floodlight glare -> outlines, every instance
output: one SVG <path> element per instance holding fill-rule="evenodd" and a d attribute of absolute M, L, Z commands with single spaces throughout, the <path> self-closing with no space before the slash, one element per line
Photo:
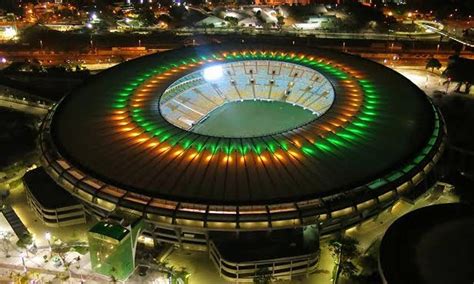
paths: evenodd
<path fill-rule="evenodd" d="M 203 70 L 203 76 L 206 81 L 213 81 L 218 79 L 222 77 L 223 75 L 223 69 L 221 65 L 216 65 L 214 66 L 208 67 Z"/>

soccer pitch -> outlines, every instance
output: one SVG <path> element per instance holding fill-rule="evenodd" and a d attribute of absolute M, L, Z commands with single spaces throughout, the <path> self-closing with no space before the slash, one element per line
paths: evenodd
<path fill-rule="evenodd" d="M 207 118 L 195 125 L 191 130 L 194 132 L 206 135 L 222 137 L 253 137 L 273 134 L 292 129 L 305 124 L 318 117 L 309 110 L 306 110 L 299 106 L 283 102 L 273 101 L 261 101 L 245 100 L 243 101 L 229 102 L 215 109 L 208 114 Z"/>

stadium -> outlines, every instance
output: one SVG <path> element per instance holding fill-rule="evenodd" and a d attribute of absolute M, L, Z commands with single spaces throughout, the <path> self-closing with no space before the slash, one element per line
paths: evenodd
<path fill-rule="evenodd" d="M 145 231 L 156 241 L 209 250 L 222 276 L 232 280 L 247 279 L 259 266 L 250 261 L 270 262 L 274 275 L 293 275 L 314 270 L 317 259 L 315 251 L 307 252 L 305 239 L 310 231 L 319 236 L 349 227 L 388 208 L 401 198 L 412 198 L 428 189 L 436 179 L 435 166 L 444 148 L 445 130 L 440 114 L 423 92 L 404 77 L 379 64 L 357 57 L 328 50 L 290 46 L 248 45 L 233 46 L 223 44 L 183 48 L 139 58 L 119 65 L 101 73 L 65 97 L 44 119 L 40 140 L 42 164 L 50 176 L 62 187 L 83 202 L 89 213 L 101 219 L 119 219 L 125 216 L 142 217 L 149 226 Z M 244 241 L 257 238 L 293 241 L 295 233 L 303 239 L 301 250 L 292 248 L 293 254 L 274 257 L 244 255 Z M 237 257 L 228 244 L 240 242 L 241 256 Z"/>

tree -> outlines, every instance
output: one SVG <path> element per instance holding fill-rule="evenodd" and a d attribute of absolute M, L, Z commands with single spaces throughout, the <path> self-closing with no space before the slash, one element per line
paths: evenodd
<path fill-rule="evenodd" d="M 223 19 L 228 22 L 233 26 L 237 26 L 238 24 L 238 20 L 239 22 L 238 18 L 229 16 L 228 16 Z"/>
<path fill-rule="evenodd" d="M 352 259 L 358 256 L 359 256 L 358 245 L 359 243 L 356 239 L 348 237 L 339 237 L 341 238 L 334 239 L 329 242 L 329 248 L 334 257 L 340 254 L 342 259 L 343 258 Z"/>
<path fill-rule="evenodd" d="M 277 16 L 277 23 L 279 27 L 282 27 L 285 23 L 284 19 L 285 21 L 285 19 L 282 15 L 278 15 L 280 16 Z"/>
<path fill-rule="evenodd" d="M 16 245 L 21 248 L 25 248 L 33 243 L 33 239 L 31 234 L 27 233 L 26 233 L 17 241 Z"/>
<path fill-rule="evenodd" d="M 349 260 L 344 260 L 340 265 L 340 273 L 346 277 L 346 278 L 350 279 L 354 277 L 358 271 L 357 267 Z"/>
<path fill-rule="evenodd" d="M 269 267 L 262 267 L 257 270 L 253 279 L 253 282 L 257 284 L 266 284 L 271 283 L 269 282 L 274 279 L 273 278 L 271 271 L 267 268 Z"/>
<path fill-rule="evenodd" d="M 425 69 L 430 69 L 431 67 L 431 72 L 434 72 L 435 67 L 438 71 L 442 66 L 442 65 L 439 60 L 433 57 L 432 57 L 427 60 L 427 61 Z"/>
<path fill-rule="evenodd" d="M 329 241 L 329 249 L 331 253 L 336 260 L 337 265 L 335 279 L 338 280 L 340 273 L 348 278 L 352 278 L 357 272 L 357 267 L 352 263 L 353 259 L 357 258 L 360 254 L 358 250 L 358 246 L 359 242 L 353 238 L 343 236 Z"/>
<path fill-rule="evenodd" d="M 144 26 L 153 26 L 157 24 L 158 22 L 158 20 L 153 11 L 149 9 L 141 9 L 140 12 L 139 20 L 143 23 Z"/>
<path fill-rule="evenodd" d="M 265 22 L 262 16 L 262 12 L 263 11 L 259 10 L 255 13 L 255 16 L 259 21 L 264 22 Z"/>
<path fill-rule="evenodd" d="M 469 93 L 472 84 L 474 84 L 474 73 L 471 71 L 474 70 L 474 60 L 461 57 L 457 55 L 450 56 L 448 62 L 447 68 L 443 71 L 442 75 L 448 78 L 448 82 L 454 81 L 458 83 L 455 91 L 460 92 L 461 86 L 465 85 L 464 93 Z"/>
<path fill-rule="evenodd" d="M 185 18 L 189 13 L 187 9 L 186 9 L 184 5 L 176 6 L 178 5 L 173 5 L 169 10 L 169 14 L 174 20 L 179 22 L 180 21 L 184 20 Z"/>

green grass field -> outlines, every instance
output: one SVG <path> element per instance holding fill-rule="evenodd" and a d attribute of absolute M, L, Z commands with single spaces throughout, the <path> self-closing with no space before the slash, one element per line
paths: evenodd
<path fill-rule="evenodd" d="M 221 106 L 211 112 L 208 118 L 192 128 L 194 132 L 206 135 L 225 137 L 252 137 L 272 134 L 295 128 L 295 126 L 299 126 L 309 122 L 317 117 L 310 111 L 298 106 L 283 102 L 255 101 L 247 100 L 242 102 L 231 102 Z"/>

